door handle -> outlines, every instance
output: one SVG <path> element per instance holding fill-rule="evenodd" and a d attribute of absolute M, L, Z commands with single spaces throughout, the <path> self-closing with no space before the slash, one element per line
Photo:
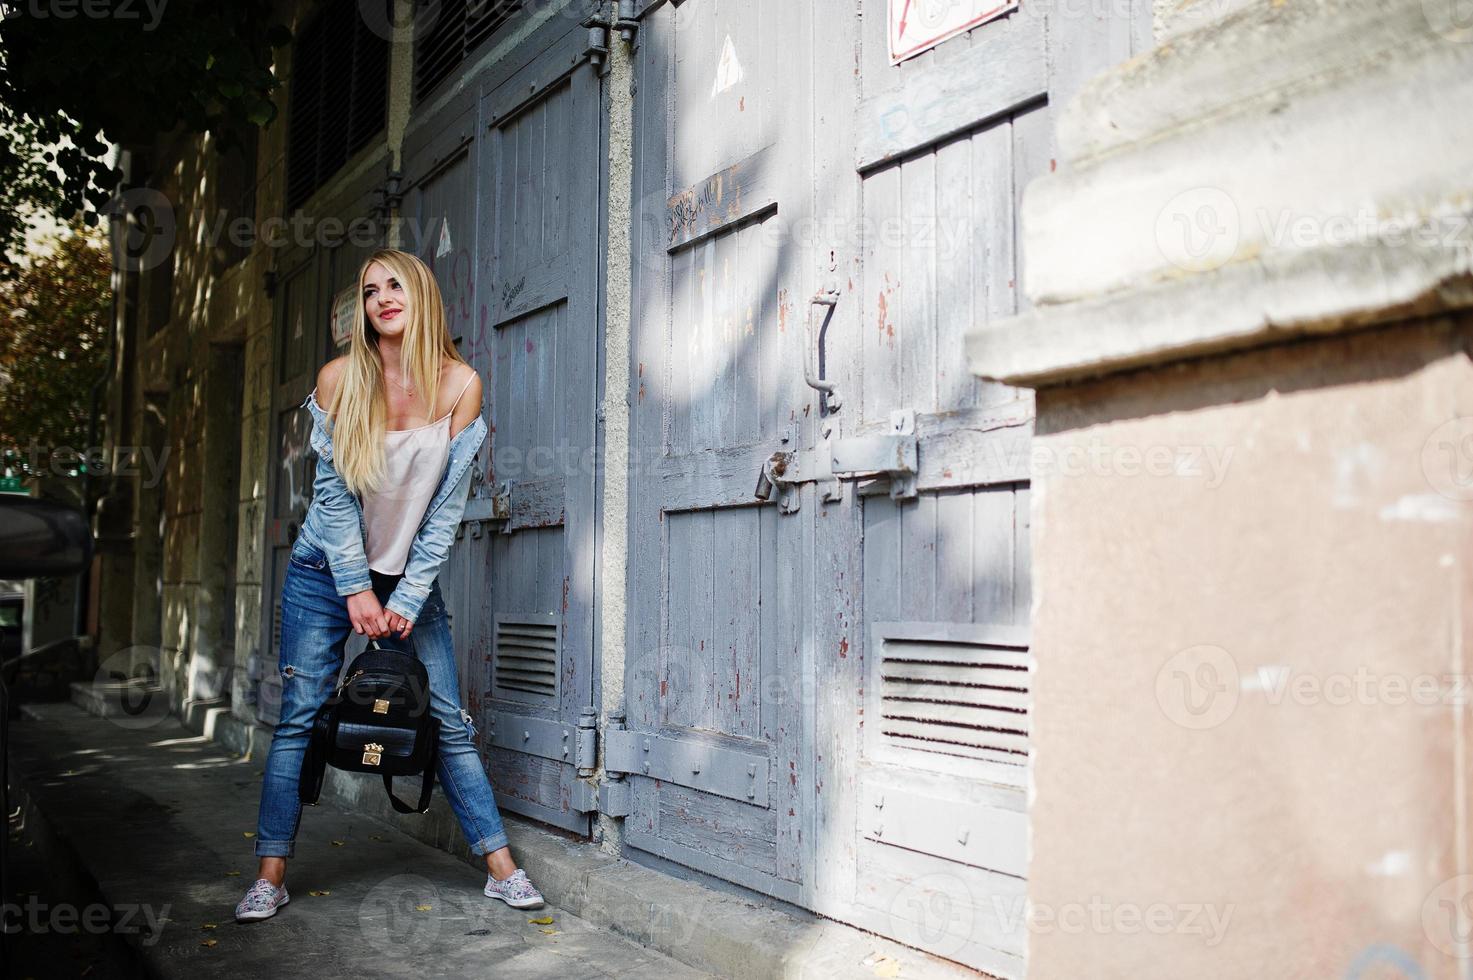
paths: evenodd
<path fill-rule="evenodd" d="M 825 290 L 816 294 L 810 299 L 805 317 L 806 348 L 804 355 L 804 378 L 807 385 L 824 396 L 829 412 L 836 412 L 841 408 L 842 402 L 836 383 L 823 378 L 821 369 L 824 339 L 829 319 L 839 299 L 838 290 Z M 815 332 L 812 313 L 815 306 L 825 307 L 825 312 L 817 330 Z"/>

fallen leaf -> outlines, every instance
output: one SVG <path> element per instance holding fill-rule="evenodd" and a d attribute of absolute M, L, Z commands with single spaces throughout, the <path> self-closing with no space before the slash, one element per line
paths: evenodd
<path fill-rule="evenodd" d="M 554 922 L 554 918 L 550 916 L 539 917 L 541 918 L 528 919 L 529 924 L 544 925 L 549 925 Z"/>
<path fill-rule="evenodd" d="M 331 842 L 332 846 L 344 846 L 345 842 L 338 840 L 332 840 Z"/>
<path fill-rule="evenodd" d="M 382 841 L 385 839 L 378 835 L 370 835 L 369 840 Z"/>
<path fill-rule="evenodd" d="M 201 929 L 208 930 L 213 930 L 217 928 L 217 923 L 204 923 L 201 925 Z"/>
<path fill-rule="evenodd" d="M 420 904 L 415 906 L 415 911 L 423 912 L 432 911 L 432 905 L 428 904 Z"/>
<path fill-rule="evenodd" d="M 315 897 L 321 897 L 328 896 L 331 894 L 329 890 L 309 890 L 308 895 Z"/>
<path fill-rule="evenodd" d="M 253 838 L 256 836 L 256 832 L 243 832 L 243 836 L 246 838 Z"/>
<path fill-rule="evenodd" d="M 558 930 L 553 929 L 549 928 L 543 928 L 539 930 L 542 934 L 551 936 L 559 934 Z"/>
<path fill-rule="evenodd" d="M 896 978 L 900 976 L 901 968 L 899 961 L 887 957 L 883 957 L 872 968 L 876 976 L 884 978 Z"/>
<path fill-rule="evenodd" d="M 212 947 L 218 944 L 218 940 L 212 938 L 206 939 L 201 942 L 200 945 L 206 947 Z"/>
<path fill-rule="evenodd" d="M 242 871 L 234 870 L 235 871 L 230 871 L 224 872 L 228 876 L 240 876 Z"/>

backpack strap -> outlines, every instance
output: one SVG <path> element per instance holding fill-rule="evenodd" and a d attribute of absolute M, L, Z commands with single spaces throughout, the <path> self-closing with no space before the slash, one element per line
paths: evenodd
<path fill-rule="evenodd" d="M 422 776 L 422 787 L 417 807 L 412 808 L 398 799 L 393 792 L 392 786 L 393 776 L 387 772 L 382 775 L 386 791 L 395 810 L 403 814 L 428 812 L 430 800 L 434 784 L 438 751 L 439 719 L 431 719 L 425 734 L 429 738 L 431 747 Z"/>
<path fill-rule="evenodd" d="M 298 794 L 300 802 L 307 805 L 317 805 L 323 784 L 327 757 L 327 748 L 335 735 L 335 714 L 329 713 L 329 706 L 324 705 L 315 717 L 300 771 Z"/>

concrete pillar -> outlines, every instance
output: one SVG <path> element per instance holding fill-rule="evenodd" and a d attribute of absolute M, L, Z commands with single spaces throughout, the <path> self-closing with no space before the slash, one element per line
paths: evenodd
<path fill-rule="evenodd" d="M 1473 962 L 1473 862 L 1468 790 L 1473 491 L 1473 140 L 1454 120 L 1473 102 L 1473 24 L 1458 23 L 1454 6 L 1405 0 L 1279 0 L 1241 4 L 1225 18 L 1182 26 L 1165 46 L 1094 79 L 1060 116 L 1061 169 L 1028 187 L 1021 224 L 1030 312 L 973 329 L 970 363 L 979 376 L 1038 389 L 1032 480 L 1034 681 L 1028 969 L 1031 976 L 1468 976 Z"/>
<path fill-rule="evenodd" d="M 631 408 L 629 403 L 632 293 L 631 231 L 633 227 L 634 47 L 622 41 L 618 31 L 611 31 L 607 78 L 608 184 L 605 226 L 608 230 L 606 256 L 604 416 L 601 502 L 603 518 L 600 582 L 600 716 L 603 721 L 623 710 L 626 643 L 630 430 Z M 599 813 L 597 834 L 604 849 L 617 854 L 622 843 L 622 820 Z M 604 778 L 602 770 L 602 744 L 600 739 L 600 779 Z"/>

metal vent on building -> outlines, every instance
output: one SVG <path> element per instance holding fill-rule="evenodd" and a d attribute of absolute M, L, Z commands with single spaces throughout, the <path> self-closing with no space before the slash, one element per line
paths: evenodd
<path fill-rule="evenodd" d="M 423 36 L 415 38 L 415 99 L 422 99 L 454 72 L 472 51 L 489 38 L 522 6 L 521 0 L 445 0 Z"/>
<path fill-rule="evenodd" d="M 877 724 L 886 747 L 1016 764 L 1025 764 L 1028 755 L 1029 707 L 1028 650 L 1026 640 L 1008 628 L 994 629 L 957 624 L 920 624 L 905 630 L 905 624 L 876 624 L 875 671 L 878 718 L 867 718 L 867 724 Z"/>
<path fill-rule="evenodd" d="M 290 86 L 290 113 L 287 156 L 287 209 L 298 208 L 317 189 L 329 180 L 358 151 L 384 129 L 388 72 L 389 40 L 373 30 L 355 0 L 329 0 L 300 36 L 294 48 Z"/>
<path fill-rule="evenodd" d="M 495 620 L 492 687 L 494 696 L 526 701 L 531 694 L 535 700 L 556 699 L 558 691 L 558 627 L 554 613 L 541 614 L 499 614 Z"/>

